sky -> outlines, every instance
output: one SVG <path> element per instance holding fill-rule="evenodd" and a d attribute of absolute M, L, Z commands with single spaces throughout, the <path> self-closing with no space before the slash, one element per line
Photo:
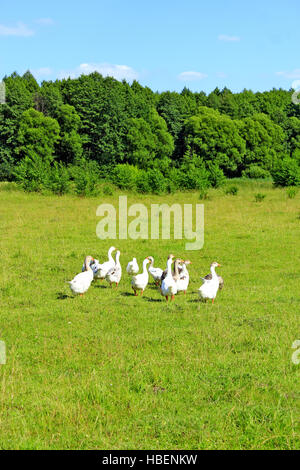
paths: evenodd
<path fill-rule="evenodd" d="M 38 81 L 77 76 L 97 70 L 105 76 L 110 75 L 120 80 L 125 79 L 130 82 L 135 79 L 155 91 L 181 91 L 185 86 L 194 91 L 204 91 L 208 93 L 216 87 L 222 88 L 227 87 L 236 92 L 246 88 L 255 91 L 269 90 L 274 87 L 288 89 L 300 84 L 300 29 L 299 24 L 300 0 L 133 0 L 55 0 L 44 2 L 37 0 L 0 0 L 0 79 L 15 71 L 22 75 L 27 69 L 31 71 Z"/>

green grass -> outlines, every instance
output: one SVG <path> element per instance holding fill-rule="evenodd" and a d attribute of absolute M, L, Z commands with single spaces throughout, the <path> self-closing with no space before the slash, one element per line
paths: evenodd
<path fill-rule="evenodd" d="M 291 362 L 293 340 L 300 339 L 299 317 L 300 307 L 300 267 L 299 260 L 300 236 L 300 193 L 293 199 L 288 198 L 285 190 L 273 189 L 270 182 L 235 182 L 239 188 L 237 196 L 224 195 L 224 190 L 211 190 L 205 203 L 205 244 L 203 250 L 184 252 L 185 240 L 128 240 L 102 241 L 96 238 L 96 207 L 103 202 L 116 203 L 117 195 L 97 199 L 27 194 L 0 186 L 1 253 L 0 300 L 0 337 L 7 345 L 7 364 L 0 366 L 0 449 L 299 449 L 299 383 L 300 367 Z M 142 297 L 133 297 L 125 268 L 134 255 L 140 264 L 145 256 L 153 255 L 157 266 L 164 267 L 169 252 L 192 261 L 190 268 L 191 282 L 187 296 L 177 295 L 173 304 L 166 304 L 151 282 Z M 92 285 L 84 298 L 72 296 L 66 281 L 80 271 L 84 256 L 90 254 L 103 260 L 111 243 L 120 248 L 123 274 L 119 290 L 110 289 L 106 282 Z M 208 273 L 210 263 L 215 260 L 223 265 L 217 270 L 225 280 L 225 287 L 218 295 L 214 305 L 198 303 L 197 299 L 200 277 Z M 180 193 L 163 197 L 128 195 L 128 204 L 136 202 L 199 203 L 199 193 Z M 254 195 L 262 190 L 267 198 L 257 205 Z"/>

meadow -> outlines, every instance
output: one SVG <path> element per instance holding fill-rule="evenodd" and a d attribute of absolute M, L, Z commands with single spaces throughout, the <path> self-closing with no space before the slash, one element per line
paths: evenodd
<path fill-rule="evenodd" d="M 271 182 L 237 182 L 239 190 L 236 195 L 225 195 L 223 189 L 210 190 L 208 199 L 200 201 L 198 192 L 158 196 L 128 194 L 128 203 L 205 203 L 205 242 L 202 250 L 185 252 L 185 240 L 99 240 L 96 235 L 96 207 L 103 202 L 116 204 L 119 193 L 96 198 L 85 198 L 24 193 L 3 182 L 0 187 L 1 248 L 0 285 L 0 339 L 6 343 L 7 363 L 0 366 L 0 449 L 300 449 L 300 394 L 299 387 L 300 366 L 291 361 L 293 340 L 300 339 L 300 192 L 291 200 L 285 190 L 273 188 Z M 129 260 L 136 256 L 140 265 L 144 257 L 153 255 L 156 266 L 165 267 L 167 255 L 171 253 L 192 261 L 189 269 L 191 281 L 186 297 L 182 293 L 176 296 L 174 302 L 167 304 L 151 280 L 143 296 L 134 297 L 125 268 Z M 88 254 L 105 261 L 110 244 L 120 249 L 123 274 L 119 289 L 111 289 L 106 282 L 94 282 L 83 298 L 73 297 L 67 283 L 80 271 L 84 257 Z M 198 302 L 197 291 L 201 284 L 200 277 L 208 273 L 212 260 L 223 264 L 217 271 L 225 280 L 224 289 L 218 293 L 215 304 Z M 264 199 L 254 197 L 258 193 L 266 194 Z"/>

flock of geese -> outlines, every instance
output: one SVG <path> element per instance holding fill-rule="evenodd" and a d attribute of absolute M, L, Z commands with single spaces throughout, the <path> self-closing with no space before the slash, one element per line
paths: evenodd
<path fill-rule="evenodd" d="M 177 258 L 174 260 L 175 256 L 170 254 L 167 260 L 167 265 L 165 270 L 154 266 L 154 258 L 150 255 L 143 260 L 142 270 L 139 274 L 139 266 L 135 257 L 129 262 L 126 269 L 127 273 L 132 277 L 131 285 L 136 297 L 139 291 L 142 295 L 148 284 L 150 274 L 161 293 L 164 298 L 173 300 L 176 294 L 183 291 L 185 295 L 189 284 L 189 273 L 187 267 L 192 261 Z M 81 272 L 75 276 L 73 280 L 68 282 L 73 293 L 82 296 L 89 288 L 93 280 L 106 280 L 111 286 L 114 284 L 118 286 L 122 276 L 122 268 L 120 262 L 120 250 L 116 251 L 115 260 L 111 254 L 117 249 L 113 246 L 108 249 L 108 260 L 102 264 L 96 259 L 91 256 L 86 256 Z M 201 300 L 211 299 L 213 304 L 216 297 L 218 290 L 223 288 L 224 282 L 221 276 L 217 275 L 215 269 L 221 265 L 217 262 L 213 262 L 210 267 L 210 274 L 200 279 L 204 282 L 199 289 L 199 296 Z M 174 261 L 174 268 L 171 268 Z"/>

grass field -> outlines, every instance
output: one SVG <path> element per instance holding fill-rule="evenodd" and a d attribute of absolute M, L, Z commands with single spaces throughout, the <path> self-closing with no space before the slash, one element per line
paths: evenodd
<path fill-rule="evenodd" d="M 203 250 L 184 252 L 185 240 L 99 240 L 96 236 L 96 207 L 102 202 L 117 203 L 117 195 L 103 198 L 87 198 L 47 196 L 11 191 L 5 183 L 0 186 L 1 246 L 0 307 L 0 339 L 7 344 L 7 364 L 0 366 L 0 449 L 299 449 L 300 366 L 291 362 L 293 340 L 300 339 L 300 193 L 293 199 L 288 199 L 285 190 L 272 188 L 270 183 L 239 183 L 240 190 L 236 196 L 224 195 L 223 190 L 212 190 L 205 203 L 205 242 Z M 154 255 L 155 265 L 164 267 L 169 252 L 191 260 L 190 272 L 191 280 L 187 296 L 177 295 L 173 304 L 167 304 L 151 281 L 142 297 L 134 298 L 125 269 L 128 261 L 135 255 L 140 265 L 145 256 Z M 85 255 L 90 254 L 102 260 L 107 258 L 107 250 L 112 244 L 120 249 L 123 277 L 118 290 L 110 289 L 106 283 L 93 284 L 83 298 L 73 296 L 66 282 L 80 271 Z M 210 263 L 215 260 L 223 265 L 218 270 L 225 280 L 225 287 L 218 295 L 214 305 L 199 303 L 197 295 L 201 276 L 207 274 Z M 179 193 L 162 197 L 128 195 L 128 203 L 199 203 L 199 193 Z M 263 202 L 255 202 L 254 195 L 259 192 L 267 194 Z"/>

